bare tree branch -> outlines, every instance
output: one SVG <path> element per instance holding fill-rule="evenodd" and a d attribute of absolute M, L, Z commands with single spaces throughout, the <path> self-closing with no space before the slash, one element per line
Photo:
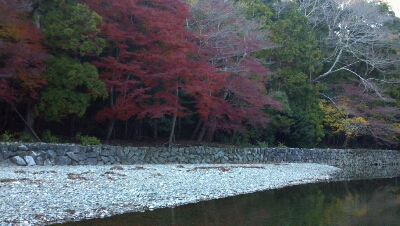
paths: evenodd
<path fill-rule="evenodd" d="M 388 52 L 394 45 L 389 38 L 391 32 L 383 25 L 394 18 L 391 15 L 385 14 L 379 11 L 378 5 L 372 2 L 368 2 L 361 0 L 350 0 L 346 1 L 334 0 L 298 0 L 299 6 L 298 10 L 303 12 L 308 19 L 310 25 L 316 29 L 326 28 L 327 32 L 318 37 L 322 46 L 326 46 L 327 50 L 327 55 L 324 59 L 324 63 L 330 65 L 328 70 L 320 74 L 315 76 L 314 81 L 317 81 L 336 72 L 342 71 L 346 71 L 358 77 L 366 87 L 373 89 L 380 97 L 384 98 L 377 88 L 369 82 L 366 76 L 374 70 L 384 73 L 390 73 L 390 68 L 399 62 L 399 57 Z M 354 65 L 364 65 L 365 69 L 363 74 L 350 68 Z M 361 67 L 357 67 L 359 71 Z"/>

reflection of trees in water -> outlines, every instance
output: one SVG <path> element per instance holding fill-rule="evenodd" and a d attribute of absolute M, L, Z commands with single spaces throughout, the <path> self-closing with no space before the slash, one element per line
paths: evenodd
<path fill-rule="evenodd" d="M 379 185 L 379 183 L 374 181 L 362 181 L 363 185 L 361 186 L 362 190 L 356 188 L 352 190 L 347 190 L 345 197 L 341 199 L 342 205 L 339 209 L 343 213 L 343 217 L 337 219 L 335 225 L 399 225 L 400 219 L 400 187 L 394 180 L 394 184 L 384 185 Z M 346 184 L 348 182 L 342 182 Z"/>
<path fill-rule="evenodd" d="M 261 222 L 267 222 L 269 215 L 262 206 L 266 204 L 259 201 L 262 195 L 253 195 L 249 196 L 245 195 L 235 197 L 217 200 L 208 201 L 186 206 L 178 207 L 175 208 L 176 225 L 194 225 L 198 226 L 215 225 L 233 225 L 238 226 L 257 225 Z M 177 212 L 179 212 L 179 218 L 177 213 Z"/>
<path fill-rule="evenodd" d="M 342 171 L 337 174 L 333 179 L 332 177 L 332 181 L 337 181 L 367 179 L 368 179 L 391 178 L 400 176 L 400 167 L 393 166 L 389 165 L 390 166 L 376 165 L 370 165 L 366 166 L 341 166 Z"/>
<path fill-rule="evenodd" d="M 225 199 L 202 203 L 202 208 L 198 210 L 201 214 L 198 221 L 193 217 L 190 222 L 182 222 L 178 225 L 218 225 L 293 225 L 293 226 L 304 225 L 397 225 L 400 220 L 400 188 L 395 179 L 380 179 L 376 180 L 365 180 L 303 185 L 262 192 Z"/>
<path fill-rule="evenodd" d="M 331 226 L 338 225 L 358 225 L 362 226 L 369 225 L 399 225 L 400 219 L 400 183 L 396 182 L 399 178 L 385 179 L 348 181 L 302 185 L 260 192 L 251 194 L 181 206 L 171 209 L 161 209 L 139 213 L 125 214 L 105 219 L 74 223 L 69 225 L 96 225 L 100 226 L 109 225 L 172 226 L 241 226 L 256 225 L 314 226 L 325 225 Z"/>

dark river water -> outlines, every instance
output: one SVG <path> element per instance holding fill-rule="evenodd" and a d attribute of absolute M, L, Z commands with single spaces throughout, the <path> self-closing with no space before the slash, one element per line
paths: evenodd
<path fill-rule="evenodd" d="M 61 224 L 75 226 L 92 225 L 101 226 L 110 225 L 151 226 L 206 226 L 210 225 L 221 226 L 264 226 L 268 225 L 289 226 L 317 226 L 334 225 L 341 226 L 345 225 L 370 226 L 400 226 L 400 166 L 390 167 L 370 167 L 362 169 L 346 169 L 332 181 L 323 183 L 300 185 L 227 198 L 202 202 L 166 209 L 158 209 L 141 213 L 129 213 L 108 218 Z"/>

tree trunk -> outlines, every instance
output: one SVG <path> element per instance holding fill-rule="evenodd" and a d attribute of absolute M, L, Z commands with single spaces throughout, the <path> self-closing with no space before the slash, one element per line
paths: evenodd
<path fill-rule="evenodd" d="M 181 117 L 179 117 L 178 120 L 178 130 L 177 134 L 176 139 L 180 139 L 181 137 Z"/>
<path fill-rule="evenodd" d="M 113 131 L 115 122 L 116 122 L 116 119 L 110 119 L 107 130 L 106 139 L 108 141 L 109 141 Z M 110 105 L 111 109 L 115 110 L 114 103 L 114 86 L 111 86 L 110 89 Z"/>
<path fill-rule="evenodd" d="M 37 135 L 34 131 L 34 125 L 35 117 L 34 104 L 32 103 L 28 103 L 27 106 L 27 110 L 25 118 L 26 123 L 25 124 L 24 133 L 32 137 L 33 137 L 34 140 L 39 141 L 40 141 L 39 137 Z"/>
<path fill-rule="evenodd" d="M 207 129 L 206 138 L 205 136 L 205 141 L 210 143 L 211 141 L 212 143 L 212 139 L 216 128 L 216 121 L 217 121 L 215 116 L 211 116 L 211 117 L 208 124 L 209 124 L 209 125 Z M 226 97 L 225 95 L 224 98 Z"/>
<path fill-rule="evenodd" d="M 108 126 L 107 131 L 106 139 L 108 142 L 110 138 L 113 130 L 114 128 L 114 126 L 116 119 L 111 119 Z"/>
<path fill-rule="evenodd" d="M 29 105 L 31 104 L 28 104 L 27 109 L 27 113 L 26 118 L 29 119 L 31 124 L 28 123 L 22 116 L 15 107 L 14 105 L 11 105 L 13 109 L 18 115 L 24 123 L 25 125 L 24 131 L 25 133 L 29 135 L 33 135 L 34 138 L 36 138 L 36 140 L 40 142 L 41 141 L 40 139 L 34 131 L 32 127 L 34 123 L 34 117 L 33 104 L 31 105 L 31 109 L 28 108 L 30 108 Z M 28 130 L 28 132 L 25 131 L 26 130 Z"/>
<path fill-rule="evenodd" d="M 76 128 L 75 130 L 76 115 L 75 114 L 71 116 L 71 125 L 70 136 L 73 137 L 75 136 L 75 132 Z"/>
<path fill-rule="evenodd" d="M 26 123 L 24 129 L 24 133 L 31 136 L 32 134 L 31 130 L 33 130 L 34 122 L 34 111 L 33 104 L 29 103 L 27 105 L 27 109 L 25 119 Z"/>
<path fill-rule="evenodd" d="M 125 125 L 124 138 L 126 141 L 128 138 L 128 123 L 129 119 L 125 121 Z"/>
<path fill-rule="evenodd" d="M 112 131 L 113 137 L 114 142 L 116 139 L 116 134 L 117 128 L 116 130 L 116 125 L 114 124 Z"/>
<path fill-rule="evenodd" d="M 192 132 L 191 140 L 195 140 L 194 139 L 198 131 L 199 130 L 202 123 L 202 120 L 200 119 L 197 125 L 196 126 L 196 127 L 193 133 Z"/>
<path fill-rule="evenodd" d="M 177 114 L 176 110 L 173 114 L 172 122 L 171 127 L 171 129 L 169 137 L 168 146 L 171 147 L 173 143 L 174 134 L 176 122 L 177 115 L 176 112 Z M 177 87 L 176 92 L 176 94 L 174 94 L 178 97 L 179 96 L 179 91 Z M 177 101 L 175 102 L 178 102 L 178 98 L 177 97 Z"/>
<path fill-rule="evenodd" d="M 138 132 L 139 120 L 137 119 L 135 119 L 131 134 L 132 141 L 133 140 L 137 140 Z"/>
<path fill-rule="evenodd" d="M 210 117 L 209 122 L 207 127 L 207 131 L 205 139 L 205 141 L 211 143 L 215 132 L 216 127 L 216 123 L 217 119 L 215 115 Z M 228 95 L 228 92 L 226 91 L 221 94 L 221 98 L 226 99 Z"/>
<path fill-rule="evenodd" d="M 366 136 L 363 136 L 362 148 L 363 147 L 364 149 L 367 145 L 366 146 L 367 142 L 366 144 L 367 141 Z"/>
<path fill-rule="evenodd" d="M 157 119 L 154 119 L 152 124 L 153 130 L 153 141 L 156 142 L 158 141 L 157 125 Z"/>
<path fill-rule="evenodd" d="M 215 132 L 216 127 L 215 123 L 212 123 L 209 127 L 206 134 L 205 141 L 209 143 L 211 143 L 213 138 L 213 136 Z"/>
<path fill-rule="evenodd" d="M 198 136 L 197 141 L 198 142 L 202 142 L 207 128 L 207 123 L 204 123 Z"/>
<path fill-rule="evenodd" d="M 345 136 L 345 139 L 343 144 L 343 148 L 346 148 L 348 144 L 348 140 L 349 140 L 348 136 Z"/>
<path fill-rule="evenodd" d="M 176 120 L 177 117 L 176 114 L 173 114 L 172 122 L 171 127 L 171 129 L 169 137 L 168 146 L 171 147 L 173 143 L 174 132 L 175 128 Z"/>
<path fill-rule="evenodd" d="M 143 119 L 140 119 L 138 125 L 136 135 L 137 133 L 137 140 L 140 140 L 142 136 L 142 129 Z"/>

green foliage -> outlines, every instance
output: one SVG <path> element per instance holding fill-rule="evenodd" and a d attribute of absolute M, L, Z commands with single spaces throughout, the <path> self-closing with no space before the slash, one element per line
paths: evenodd
<path fill-rule="evenodd" d="M 390 15 L 394 19 L 388 23 L 390 24 L 384 24 L 389 27 L 394 28 L 389 25 L 391 25 L 390 23 L 397 23 L 398 26 L 398 22 L 400 22 L 400 18 L 396 17 L 395 13 L 392 9 L 392 8 L 389 4 L 389 3 L 382 1 L 380 1 L 378 7 L 380 12 L 384 14 Z M 397 28 L 395 28 L 396 30 L 400 29 L 400 27 L 397 26 Z"/>
<path fill-rule="evenodd" d="M 239 134 L 241 135 L 235 134 L 220 133 L 215 136 L 217 136 L 216 140 L 220 141 L 223 143 L 239 147 L 248 147 L 252 146 L 252 145 L 249 138 L 246 134 Z"/>
<path fill-rule="evenodd" d="M 278 142 L 278 143 L 277 147 L 280 148 L 286 148 L 289 147 L 284 144 L 285 143 Z"/>
<path fill-rule="evenodd" d="M 247 147 L 251 146 L 251 144 L 247 136 L 235 135 L 235 137 L 234 135 L 232 139 L 231 137 L 231 142 L 229 142 L 236 146 L 241 147 Z"/>
<path fill-rule="evenodd" d="M 322 54 L 318 46 L 318 42 L 314 33 L 308 23 L 307 19 L 302 13 L 298 12 L 292 3 L 288 3 L 285 9 L 279 12 L 275 12 L 270 21 L 268 27 L 272 31 L 270 38 L 275 44 L 276 48 L 268 49 L 258 53 L 257 56 L 262 59 L 266 58 L 275 63 L 269 67 L 276 72 L 269 84 L 269 88 L 272 98 L 281 102 L 283 108 L 279 111 L 275 111 L 270 109 L 265 109 L 273 116 L 266 133 L 275 137 L 273 139 L 269 138 L 271 142 L 284 142 L 296 147 L 314 147 L 324 136 L 322 123 L 323 119 L 322 112 L 319 102 L 319 92 L 325 88 L 318 84 L 311 84 L 309 76 L 320 71 L 322 67 L 321 61 Z"/>
<path fill-rule="evenodd" d="M 41 32 L 46 37 L 44 44 L 53 51 L 57 52 L 61 49 L 65 51 L 70 51 L 84 55 L 91 53 L 100 54 L 105 44 L 105 40 L 98 37 L 99 29 L 96 27 L 101 23 L 102 19 L 96 12 L 91 12 L 88 6 L 82 4 L 78 4 L 73 0 L 53 0 L 41 5 L 40 7 L 42 16 L 41 21 Z"/>
<path fill-rule="evenodd" d="M 299 74 L 296 76 L 303 76 L 304 81 L 298 80 L 290 86 L 286 87 L 289 88 L 287 92 L 291 100 L 291 107 L 294 113 L 293 116 L 294 123 L 291 128 L 291 135 L 289 139 L 292 145 L 293 141 L 297 147 L 312 147 L 316 145 L 324 136 L 323 129 L 323 111 L 320 105 L 319 94 L 323 88 L 323 87 L 317 85 L 309 84 L 307 80 L 305 75 Z"/>
<path fill-rule="evenodd" d="M 82 136 L 79 132 L 76 136 L 76 138 L 81 144 L 86 146 L 87 145 L 101 145 L 101 143 L 99 139 L 93 136 Z"/>
<path fill-rule="evenodd" d="M 242 3 L 243 4 L 246 11 L 248 17 L 254 19 L 258 20 L 264 23 L 265 26 L 264 29 L 267 29 L 267 27 L 271 22 L 271 17 L 273 16 L 273 12 L 272 12 L 270 7 L 269 7 L 260 0 L 239 0 L 238 3 Z"/>
<path fill-rule="evenodd" d="M 306 75 L 300 72 L 289 70 L 282 70 L 277 73 L 278 76 L 273 81 L 273 86 L 282 90 L 273 94 L 274 98 L 281 101 L 282 105 L 282 110 L 279 112 L 272 112 L 272 118 L 269 129 L 275 133 L 276 140 L 290 144 L 290 146 L 299 147 L 313 147 L 324 137 L 323 124 L 323 112 L 320 105 L 319 94 L 324 87 L 320 85 L 309 84 Z"/>
<path fill-rule="evenodd" d="M 189 138 L 198 120 L 206 121 L 206 117 L 218 122 L 214 138 L 225 143 L 241 147 L 266 147 L 274 145 L 281 147 L 295 147 L 336 146 L 349 142 L 349 147 L 398 148 L 400 137 L 399 109 L 400 105 L 399 67 L 395 64 L 400 52 L 400 18 L 395 17 L 387 3 L 378 4 L 380 11 L 392 18 L 380 24 L 393 33 L 380 32 L 384 38 L 371 48 L 366 45 L 368 39 L 362 29 L 357 32 L 353 28 L 364 14 L 355 15 L 353 10 L 342 11 L 337 7 L 337 20 L 321 22 L 324 13 L 308 10 L 321 10 L 317 5 L 299 11 L 299 5 L 305 1 L 261 0 L 236 0 L 231 2 L 249 19 L 262 22 L 263 26 L 256 29 L 271 42 L 260 47 L 256 41 L 252 42 L 257 48 L 240 52 L 212 61 L 215 66 L 226 73 L 212 74 L 206 67 L 206 59 L 190 50 L 186 34 L 181 29 L 184 22 L 172 17 L 155 18 L 150 15 L 173 12 L 181 18 L 189 18 L 183 11 L 159 1 L 141 1 L 129 11 L 126 4 L 108 2 L 108 7 L 98 7 L 98 1 L 58 0 L 33 1 L 32 6 L 37 10 L 21 12 L 24 1 L 7 0 L 0 4 L 0 70 L 4 76 L 0 76 L 0 119 L 4 133 L 0 135 L 1 141 L 34 141 L 30 135 L 9 131 L 22 131 L 24 125 L 12 109 L 11 103 L 24 115 L 29 108 L 24 104 L 31 103 L 39 117 L 46 119 L 32 125 L 32 129 L 58 128 L 59 134 L 81 133 L 95 135 L 96 137 L 77 135 L 76 139 L 84 145 L 101 144 L 97 138 L 108 134 L 106 123 L 94 122 L 95 115 L 109 103 L 110 107 L 101 112 L 105 119 L 110 118 L 117 119 L 111 134 L 117 139 L 134 139 L 150 137 L 155 130 L 158 138 L 164 138 L 172 128 L 171 111 L 178 105 L 184 107 L 185 114 L 178 115 L 175 137 L 178 141 Z M 269 126 L 256 128 L 244 124 L 254 118 L 244 107 L 253 106 L 264 101 L 258 98 L 252 103 L 237 98 L 243 93 L 249 98 L 259 87 L 263 95 L 281 103 L 280 110 L 268 105 L 262 109 L 269 118 Z M 199 37 L 199 51 L 209 56 L 223 54 L 220 41 L 208 49 L 212 37 L 204 29 Z M 252 63 L 240 57 L 251 54 L 271 70 L 248 72 L 242 67 L 235 70 L 224 68 L 242 61 L 254 68 Z M 327 36 L 334 33 L 339 35 L 343 18 L 347 18 L 350 25 L 347 35 L 358 34 L 353 38 L 362 42 L 349 43 L 340 51 L 342 40 L 338 35 Z M 221 38 L 231 46 L 236 46 L 235 41 L 259 35 L 246 35 L 247 29 L 232 29 Z M 254 89 L 239 80 L 230 83 L 229 89 L 220 89 L 219 84 L 227 79 L 232 71 L 239 71 L 234 77 L 249 77 L 249 81 L 257 83 Z M 227 107 L 218 98 L 225 91 L 227 101 L 241 107 L 229 114 L 221 113 Z M 41 137 L 44 142 L 60 143 L 61 139 L 45 129 Z M 216 13 L 209 18 L 211 22 L 219 20 L 218 16 L 235 15 L 233 9 L 222 15 L 223 8 L 212 7 Z M 239 112 L 243 112 L 243 126 L 239 129 L 228 120 L 235 119 Z M 235 17 L 218 24 L 225 28 L 238 27 Z M 103 74 L 111 95 L 107 101 L 100 99 L 107 96 L 106 85 L 99 80 L 98 69 Z M 366 77 L 361 83 L 350 77 L 347 69 Z M 372 60 L 393 57 L 393 61 L 370 63 L 365 61 L 369 56 L 371 52 Z M 320 79 L 312 80 L 331 69 L 333 74 Z M 371 87 L 379 90 L 385 100 L 379 98 Z M 187 61 L 186 55 L 197 64 L 182 64 Z M 337 64 L 332 65 L 339 53 L 342 54 Z M 363 82 L 370 82 L 372 86 L 362 88 Z M 193 5 L 199 0 L 186 0 L 189 4 Z M 235 133 L 220 128 L 237 129 Z M 389 65 L 383 70 L 379 69 L 380 65 Z M 320 100 L 324 98 L 330 100 L 324 104 Z M 190 74 L 199 76 L 192 80 Z M 360 48 L 349 51 L 359 44 Z M 95 60 L 99 69 L 92 65 Z M 312 13 L 322 18 L 313 18 Z M 312 1 L 318 4 L 326 1 Z M 341 98 L 347 98 L 345 105 Z M 174 95 L 177 86 L 179 93 Z"/>
<path fill-rule="evenodd" d="M 265 148 L 269 147 L 269 144 L 274 142 L 272 141 L 268 135 L 266 129 L 262 130 L 251 128 L 253 127 L 248 127 L 243 133 L 239 134 L 234 133 L 234 134 L 219 133 L 217 136 L 216 140 L 231 145 L 238 147 L 258 147 Z"/>
<path fill-rule="evenodd" d="M 18 141 L 25 142 L 30 142 L 30 143 L 34 142 L 34 138 L 30 135 L 23 132 L 20 132 L 15 134 L 18 136 Z"/>
<path fill-rule="evenodd" d="M 318 46 L 318 42 L 312 29 L 308 26 L 306 17 L 298 11 L 292 10 L 288 10 L 279 15 L 279 19 L 273 25 L 269 26 L 273 34 L 270 39 L 279 47 L 264 51 L 278 63 L 271 66 L 273 67 L 271 68 L 280 69 L 290 68 L 292 70 L 300 71 L 306 74 L 318 73 L 321 69 L 321 60 L 322 54 Z"/>
<path fill-rule="evenodd" d="M 270 94 L 271 98 L 280 102 L 281 103 L 281 107 L 280 111 L 288 115 L 292 115 L 293 113 L 291 108 L 290 105 L 288 97 L 286 93 L 282 91 L 277 91 Z"/>
<path fill-rule="evenodd" d="M 52 134 L 49 130 L 45 130 L 42 135 L 42 140 L 43 142 L 54 143 L 59 143 L 63 140 L 62 139 Z"/>
<path fill-rule="evenodd" d="M 257 145 L 262 148 L 268 148 L 269 146 L 268 142 L 264 141 L 257 141 Z"/>
<path fill-rule="evenodd" d="M 60 121 L 68 115 L 76 114 L 81 118 L 92 100 L 101 97 L 106 97 L 107 93 L 105 84 L 98 80 L 98 72 L 96 67 L 87 62 L 83 61 L 77 57 L 83 58 L 82 56 L 90 54 L 100 54 L 105 44 L 105 40 L 98 37 L 100 30 L 96 27 L 103 21 L 97 13 L 90 11 L 89 7 L 85 5 L 79 4 L 74 0 L 51 0 L 40 6 L 40 18 L 41 31 L 45 38 L 43 42 L 54 56 L 47 61 L 47 68 L 44 75 L 47 81 L 47 87 L 42 91 L 39 103 L 37 107 L 37 114 L 49 121 Z"/>
<path fill-rule="evenodd" d="M 15 140 L 18 135 L 19 134 L 13 133 L 12 133 L 9 131 L 5 131 L 1 136 L 1 140 L 4 142 L 10 142 Z"/>
<path fill-rule="evenodd" d="M 323 117 L 321 115 L 321 109 L 315 108 L 313 109 L 318 112 L 308 111 L 307 112 L 299 111 L 294 117 L 295 122 L 291 129 L 291 133 L 288 138 L 289 143 L 290 141 L 291 146 L 300 147 L 315 147 L 318 142 L 324 137 L 324 133 L 322 121 Z"/>
<path fill-rule="evenodd" d="M 12 142 L 16 141 L 29 142 L 34 142 L 34 141 L 33 137 L 29 135 L 24 133 L 25 132 L 19 132 L 13 133 L 9 131 L 5 131 L 1 136 L 1 140 L 4 142 Z"/>
<path fill-rule="evenodd" d="M 171 120 L 170 120 L 167 118 L 161 118 L 157 119 L 152 119 L 155 120 L 157 126 L 157 130 L 160 132 L 166 132 L 170 131 L 171 125 Z"/>
<path fill-rule="evenodd" d="M 265 109 L 268 114 L 272 116 L 268 127 L 263 130 L 259 132 L 263 140 L 267 140 L 268 143 L 274 143 L 277 139 L 279 140 L 283 139 L 280 137 L 285 137 L 289 136 L 291 131 L 291 127 L 294 123 L 294 120 L 292 119 L 293 113 L 292 109 L 290 105 L 289 99 L 286 92 L 281 91 L 277 91 L 269 95 L 274 99 L 281 102 L 281 107 L 280 111 L 269 108 Z"/>
<path fill-rule="evenodd" d="M 48 85 L 42 94 L 37 110 L 40 116 L 41 116 L 47 120 L 58 121 L 70 114 L 76 114 L 80 117 L 84 114 L 92 99 L 99 97 L 106 97 L 107 93 L 106 88 L 104 83 L 98 80 L 98 73 L 96 67 L 88 63 L 81 64 L 79 60 L 63 55 L 64 56 L 54 57 L 47 62 L 48 67 L 44 75 L 47 80 Z"/>

